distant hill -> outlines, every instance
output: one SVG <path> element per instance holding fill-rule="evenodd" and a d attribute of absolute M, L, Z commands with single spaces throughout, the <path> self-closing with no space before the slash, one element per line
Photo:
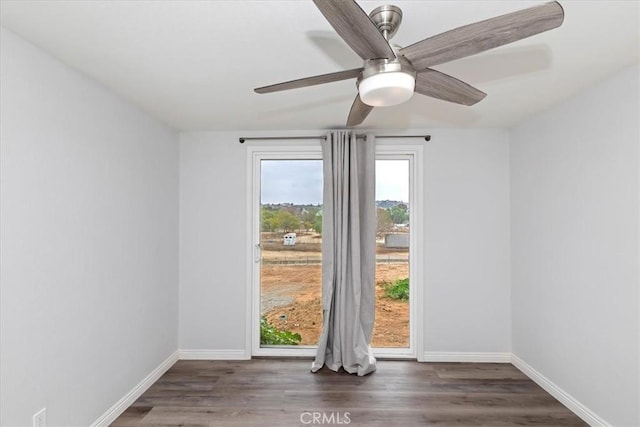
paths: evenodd
<path fill-rule="evenodd" d="M 376 206 L 377 208 L 388 209 L 392 207 L 396 206 L 400 204 L 403 204 L 408 206 L 408 203 L 401 201 L 384 200 L 380 201 L 376 201 Z"/>
<path fill-rule="evenodd" d="M 262 207 L 273 210 L 286 209 L 292 211 L 296 211 L 307 210 L 313 208 L 320 208 L 323 206 L 320 204 L 315 205 L 313 204 L 304 204 L 282 203 L 275 204 L 263 204 Z M 383 200 L 379 201 L 376 201 L 376 208 L 388 209 L 397 205 L 402 204 L 409 206 L 407 202 L 390 200 Z"/>

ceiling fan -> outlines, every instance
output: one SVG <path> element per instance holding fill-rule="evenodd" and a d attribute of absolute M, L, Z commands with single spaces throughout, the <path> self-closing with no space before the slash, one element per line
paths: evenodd
<path fill-rule="evenodd" d="M 358 93 L 352 105 L 347 122 L 347 127 L 361 124 L 374 107 L 395 105 L 408 101 L 414 92 L 439 99 L 468 106 L 473 105 L 486 97 L 485 93 L 453 77 L 435 70 L 429 67 L 475 54 L 547 31 L 560 26 L 564 19 L 563 7 L 555 1 L 467 25 L 430 37 L 406 47 L 391 45 L 389 41 L 398 29 L 402 19 L 402 9 L 393 5 L 379 6 L 367 15 L 354 0 L 313 0 L 316 6 L 340 36 L 364 61 L 363 67 L 304 78 L 257 88 L 255 92 L 262 94 L 357 78 Z"/>

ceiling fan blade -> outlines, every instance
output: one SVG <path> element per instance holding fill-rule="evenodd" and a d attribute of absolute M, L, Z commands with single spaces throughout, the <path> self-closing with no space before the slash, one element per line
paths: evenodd
<path fill-rule="evenodd" d="M 285 82 L 262 87 L 254 89 L 255 92 L 261 94 L 305 87 L 339 81 L 357 77 L 363 69 L 360 68 L 342 71 L 309 77 L 308 77 Z"/>
<path fill-rule="evenodd" d="M 353 103 L 348 117 L 347 124 L 349 127 L 358 125 L 362 123 L 371 111 L 374 108 L 362 102 L 359 95 L 357 95 Z"/>
<path fill-rule="evenodd" d="M 487 94 L 453 77 L 435 70 L 427 69 L 417 73 L 415 87 L 415 92 L 424 95 L 443 100 L 459 104 L 470 106 L 482 100 Z"/>
<path fill-rule="evenodd" d="M 384 58 L 391 59 L 395 59 L 395 54 L 387 41 L 368 16 L 354 0 L 314 0 L 314 3 L 336 31 L 341 37 L 363 60 L 370 59 L 380 59 Z"/>
<path fill-rule="evenodd" d="M 496 17 L 457 28 L 423 40 L 400 50 L 401 54 L 411 61 L 414 67 L 418 70 L 464 57 L 472 55 L 528 37 L 560 26 L 564 19 L 564 11 L 560 4 L 556 1 Z"/>

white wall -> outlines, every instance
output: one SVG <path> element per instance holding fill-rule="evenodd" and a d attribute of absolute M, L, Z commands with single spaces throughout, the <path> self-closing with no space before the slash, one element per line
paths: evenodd
<path fill-rule="evenodd" d="M 432 352 L 508 353 L 510 349 L 510 276 L 509 197 L 509 156 L 508 135 L 506 131 L 477 130 L 461 131 L 434 131 L 432 141 L 427 144 L 425 164 L 426 257 L 424 263 L 426 281 L 425 304 L 425 351 Z"/>
<path fill-rule="evenodd" d="M 247 215 L 246 210 L 246 162 L 244 146 L 238 143 L 238 133 L 182 133 L 180 137 L 180 348 L 192 350 L 232 350 L 243 354 L 245 347 L 247 263 L 246 258 Z"/>
<path fill-rule="evenodd" d="M 501 353 L 510 351 L 509 234 L 508 133 L 500 130 L 436 130 L 425 152 L 426 256 L 424 260 L 426 279 L 424 332 L 427 352 L 480 352 Z M 246 346 L 247 215 L 247 163 L 245 146 L 237 142 L 242 132 L 181 133 L 180 159 L 180 348 L 187 350 L 230 350 L 238 353 L 249 352 Z"/>
<path fill-rule="evenodd" d="M 512 294 L 512 345 L 513 353 L 610 424 L 628 426 L 640 424 L 638 405 L 639 352 L 638 347 L 639 219 L 638 148 L 638 66 L 627 69 L 585 92 L 524 123 L 513 130 L 511 152 Z"/>
<path fill-rule="evenodd" d="M 6 426 L 31 426 L 31 415 L 46 405 L 48 426 L 88 426 L 177 349 L 178 151 L 177 134 L 3 28 L 1 35 L 1 181 L 1 289 L 1 425 Z"/>

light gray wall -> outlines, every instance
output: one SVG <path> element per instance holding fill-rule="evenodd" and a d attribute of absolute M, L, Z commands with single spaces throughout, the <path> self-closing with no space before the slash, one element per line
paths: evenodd
<path fill-rule="evenodd" d="M 509 159 L 508 133 L 504 131 L 467 130 L 435 132 L 431 142 L 427 144 L 425 164 L 425 236 L 426 256 L 424 262 L 426 284 L 425 301 L 425 350 L 448 352 L 510 352 L 510 314 Z"/>
<path fill-rule="evenodd" d="M 178 134 L 120 100 L 116 96 L 4 29 L 0 44 L 1 124 L 1 220 L 1 318 L 1 425 L 6 426 L 31 426 L 31 415 L 46 405 L 48 426 L 86 426 L 92 423 L 178 348 L 178 274 Z"/>
<path fill-rule="evenodd" d="M 425 210 L 425 324 L 423 328 L 427 352 L 506 352 L 510 351 L 509 230 L 509 153 L 507 132 L 498 130 L 431 130 L 433 137 L 425 152 L 425 180 L 424 184 Z M 181 133 L 180 159 L 180 348 L 187 350 L 245 350 L 247 258 L 247 163 L 245 146 L 238 143 L 241 132 Z"/>
<path fill-rule="evenodd" d="M 243 351 L 245 347 L 247 263 L 246 259 L 247 213 L 246 201 L 247 193 L 247 177 L 245 151 L 244 146 L 238 143 L 238 133 L 181 133 L 180 139 L 180 348 L 193 350 L 216 349 Z"/>
<path fill-rule="evenodd" d="M 638 66 L 633 66 L 583 93 L 524 123 L 513 130 L 511 137 L 512 310 L 512 347 L 515 354 L 601 417 L 614 425 L 639 425 L 638 392 L 639 365 L 638 332 L 639 237 L 638 128 Z"/>

